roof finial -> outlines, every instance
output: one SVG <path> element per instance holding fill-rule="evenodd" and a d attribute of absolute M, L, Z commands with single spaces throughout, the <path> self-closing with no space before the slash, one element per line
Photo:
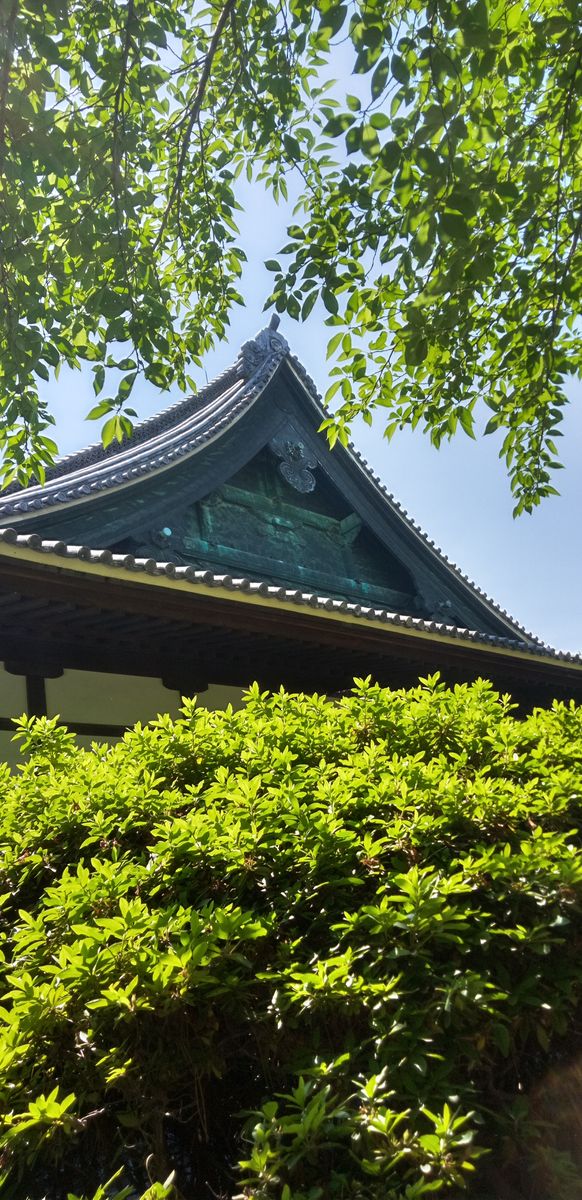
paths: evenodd
<path fill-rule="evenodd" d="M 243 374 L 246 381 L 271 359 L 282 360 L 289 351 L 289 346 L 286 340 L 277 330 L 280 318 L 277 314 L 273 314 L 267 327 L 260 331 L 255 338 L 243 345 L 241 350 Z"/>
<path fill-rule="evenodd" d="M 269 323 L 269 329 L 275 331 L 277 330 L 280 324 L 280 316 L 276 313 L 272 313 Z"/>

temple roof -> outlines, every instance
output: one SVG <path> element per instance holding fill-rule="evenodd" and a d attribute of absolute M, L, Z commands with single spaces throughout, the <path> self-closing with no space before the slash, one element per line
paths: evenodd
<path fill-rule="evenodd" d="M 400 624 L 482 642 L 530 649 L 535 654 L 558 656 L 491 599 L 450 560 L 405 512 L 353 446 L 330 448 L 318 429 L 327 412 L 313 382 L 273 323 L 244 345 L 234 364 L 197 394 L 140 423 L 124 446 L 97 444 L 64 458 L 48 471 L 46 483 L 6 493 L 0 500 L 1 544 L 40 550 L 63 559 L 105 563 L 117 570 L 156 574 L 243 592 L 257 589 L 265 596 L 324 611 L 349 612 L 361 619 Z M 377 540 L 379 551 L 405 565 L 425 606 L 417 612 L 372 602 L 363 588 L 362 603 L 338 576 L 331 591 L 307 588 L 281 585 L 273 571 L 200 569 L 199 555 L 191 564 L 169 552 L 149 555 L 115 553 L 129 532 L 145 528 L 145 511 L 152 527 L 159 528 L 165 513 L 202 500 L 237 477 L 237 472 L 267 445 L 278 455 L 291 427 L 305 456 L 298 465 L 309 479 L 315 466 Z M 142 532 L 134 544 L 144 544 Z M 256 554 L 248 560 L 259 564 Z"/>

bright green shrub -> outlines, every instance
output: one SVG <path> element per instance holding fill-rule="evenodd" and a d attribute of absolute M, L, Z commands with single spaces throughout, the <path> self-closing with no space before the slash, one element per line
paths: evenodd
<path fill-rule="evenodd" d="M 21 737 L 32 756 L 19 777 L 2 776 L 0 1090 L 3 1195 L 14 1200 L 90 1196 L 116 1171 L 118 1179 L 103 1194 L 132 1196 L 175 1172 L 177 1195 L 193 1200 L 240 1195 L 259 1200 L 412 1200 L 436 1192 L 495 1200 L 568 1200 L 582 1195 L 577 1056 L 581 1053 L 582 923 L 582 710 L 561 705 L 518 721 L 486 682 L 448 690 L 434 678 L 411 691 L 391 692 L 363 682 L 343 701 L 251 691 L 243 712 L 210 713 L 190 702 L 178 723 L 165 718 L 129 733 L 117 747 L 78 751 L 70 734 L 49 721 L 21 721 Z"/>

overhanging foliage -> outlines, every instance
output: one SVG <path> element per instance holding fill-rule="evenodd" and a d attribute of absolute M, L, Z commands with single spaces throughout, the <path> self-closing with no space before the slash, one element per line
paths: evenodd
<path fill-rule="evenodd" d="M 485 682 L 448 690 L 434 678 L 411 691 L 389 692 L 364 681 L 343 701 L 252 691 L 242 712 L 209 713 L 189 702 L 181 721 L 166 719 L 129 733 L 117 747 L 83 752 L 55 721 L 22 719 L 21 734 L 32 756 L 19 778 L 4 777 L 1 823 L 2 989 L 0 1059 L 1 1147 L 4 1197 L 60 1200 L 72 1192 L 89 1196 L 117 1170 L 115 1187 L 133 1190 L 175 1172 L 178 1197 L 242 1196 L 260 1200 L 405 1200 L 436 1193 L 526 1200 L 571 1200 L 582 1193 L 578 1131 L 580 1086 L 571 1068 L 580 1052 L 582 854 L 578 829 L 582 802 L 582 710 L 560 705 L 519 722 Z"/>
<path fill-rule="evenodd" d="M 125 437 L 132 428 L 131 392 L 139 375 L 161 388 L 193 386 L 188 374 L 214 340 L 224 335 L 230 309 L 241 300 L 239 281 L 244 254 L 236 239 L 240 173 L 286 200 L 290 178 L 299 190 L 299 213 L 279 258 L 269 263 L 275 274 L 271 302 L 294 318 L 307 318 L 319 296 L 330 313 L 339 407 L 329 434 L 344 439 L 355 414 L 383 410 L 388 436 L 401 425 L 422 423 L 437 444 L 459 427 L 473 435 L 475 402 L 482 396 L 491 409 L 488 431 L 499 429 L 519 512 L 549 493 L 567 372 L 580 373 L 581 183 L 582 6 L 579 0 L 318 0 L 227 0 L 207 5 L 188 0 L 4 1 L 0 6 L 0 442 L 5 453 L 5 481 L 41 474 L 55 452 L 41 390 L 53 367 L 92 362 L 105 443 Z M 355 75 L 352 95 L 320 81 L 335 70 L 334 46 L 347 43 Z"/>

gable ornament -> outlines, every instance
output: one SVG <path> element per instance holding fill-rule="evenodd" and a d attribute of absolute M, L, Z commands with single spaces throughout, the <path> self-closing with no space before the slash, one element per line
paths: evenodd
<path fill-rule="evenodd" d="M 289 426 L 280 434 L 271 440 L 269 447 L 274 455 L 281 459 L 278 465 L 279 472 L 289 485 L 300 493 L 307 494 L 315 490 L 316 484 L 316 479 L 313 473 L 319 463 L 313 452 L 308 449 L 293 427 Z"/>

